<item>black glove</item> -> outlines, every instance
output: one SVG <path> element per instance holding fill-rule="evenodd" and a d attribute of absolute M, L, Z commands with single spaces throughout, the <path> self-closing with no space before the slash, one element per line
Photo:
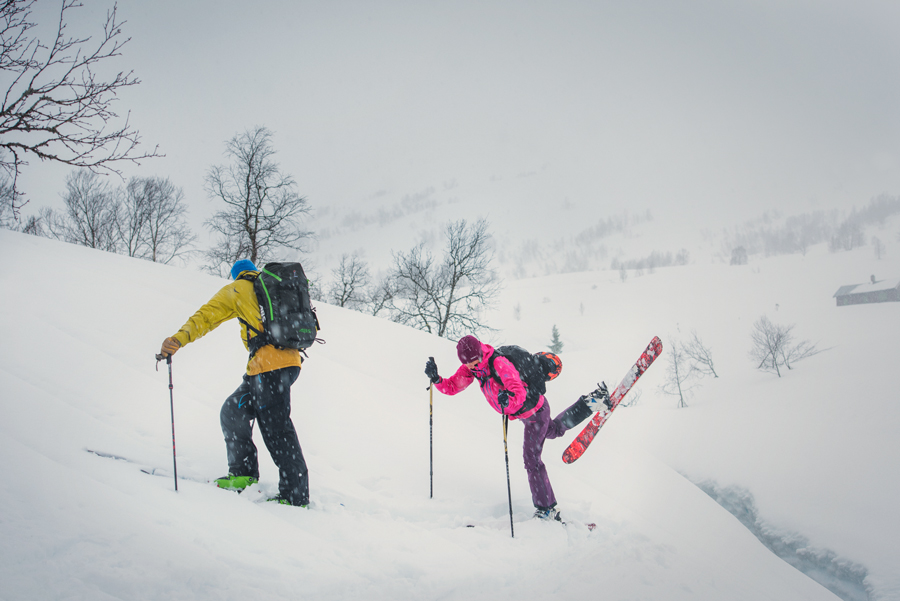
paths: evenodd
<path fill-rule="evenodd" d="M 433 357 L 429 357 L 429 359 L 426 364 L 425 370 L 425 374 L 429 377 L 430 381 L 435 384 L 441 382 L 442 378 L 438 374 L 438 369 L 435 362 Z"/>
<path fill-rule="evenodd" d="M 502 409 L 506 409 L 509 405 L 509 394 L 507 390 L 501 390 L 497 397 L 498 402 Z"/>

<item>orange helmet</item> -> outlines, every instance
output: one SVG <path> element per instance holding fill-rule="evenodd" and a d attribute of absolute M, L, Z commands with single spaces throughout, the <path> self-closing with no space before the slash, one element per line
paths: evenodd
<path fill-rule="evenodd" d="M 539 352 L 534 354 L 538 359 L 544 372 L 549 380 L 553 380 L 560 374 L 562 367 L 561 359 L 556 354 L 548 352 Z"/>

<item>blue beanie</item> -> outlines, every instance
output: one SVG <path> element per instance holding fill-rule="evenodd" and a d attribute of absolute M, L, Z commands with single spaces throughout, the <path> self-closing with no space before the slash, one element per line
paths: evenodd
<path fill-rule="evenodd" d="M 231 275 L 233 280 L 237 279 L 241 272 L 248 271 L 257 271 L 257 268 L 253 262 L 247 259 L 243 259 L 235 262 L 231 270 Z"/>

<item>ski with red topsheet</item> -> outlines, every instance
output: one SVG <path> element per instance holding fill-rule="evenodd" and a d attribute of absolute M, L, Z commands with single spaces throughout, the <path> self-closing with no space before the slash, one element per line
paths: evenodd
<path fill-rule="evenodd" d="M 637 361 L 622 380 L 610 397 L 611 407 L 608 411 L 600 411 L 596 413 L 582 431 L 567 448 L 563 454 L 563 461 L 568 464 L 572 463 L 582 455 L 611 414 L 635 383 L 662 351 L 662 344 L 659 337 L 654 337 Z"/>

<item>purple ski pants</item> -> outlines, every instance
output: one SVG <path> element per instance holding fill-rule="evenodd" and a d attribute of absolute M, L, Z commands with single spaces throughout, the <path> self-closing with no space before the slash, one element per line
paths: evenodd
<path fill-rule="evenodd" d="M 549 508 L 556 505 L 556 499 L 547 472 L 546 467 L 541 458 L 543 447 L 545 440 L 557 438 L 592 414 L 590 410 L 581 400 L 577 401 L 554 419 L 550 419 L 551 410 L 546 398 L 542 408 L 531 416 L 522 420 L 525 428 L 523 450 L 524 465 L 527 473 L 534 506 L 541 508 Z"/>

